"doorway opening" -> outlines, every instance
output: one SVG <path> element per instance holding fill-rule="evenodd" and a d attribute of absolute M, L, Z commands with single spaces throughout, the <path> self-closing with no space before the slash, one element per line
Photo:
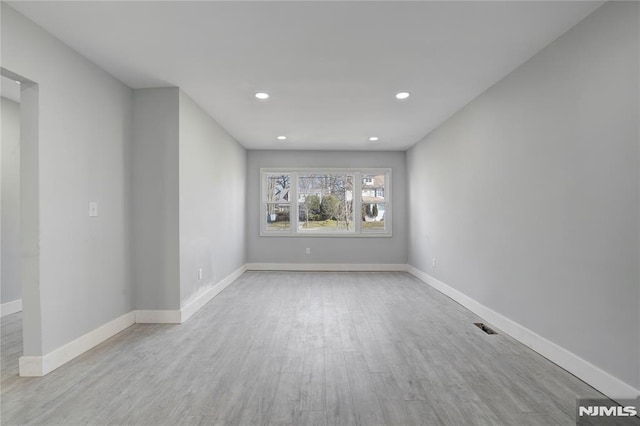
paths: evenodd
<path fill-rule="evenodd" d="M 4 68 L 0 68 L 0 85 L 1 103 L 0 108 L 2 140 L 0 146 L 0 260 L 0 314 L 2 318 L 2 381 L 5 386 L 5 367 L 14 378 L 20 369 L 20 356 L 42 356 L 42 332 L 39 281 L 39 186 L 38 182 L 39 122 L 39 88 L 37 83 Z"/>

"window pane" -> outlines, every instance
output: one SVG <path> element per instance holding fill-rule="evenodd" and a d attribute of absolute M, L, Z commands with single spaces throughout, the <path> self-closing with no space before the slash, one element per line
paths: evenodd
<path fill-rule="evenodd" d="M 265 201 L 269 203 L 280 202 L 280 203 L 289 201 L 290 191 L 291 187 L 290 176 L 289 174 L 280 174 L 276 175 L 272 174 L 268 174 L 266 177 L 266 197 Z"/>
<path fill-rule="evenodd" d="M 353 175 L 341 173 L 334 174 L 328 173 L 310 173 L 299 175 L 298 181 L 299 230 L 313 232 L 342 232 L 354 230 L 353 191 Z"/>
<path fill-rule="evenodd" d="M 267 203 L 266 208 L 266 229 L 271 231 L 288 230 L 290 229 L 290 208 L 288 204 Z"/>
<path fill-rule="evenodd" d="M 385 201 L 385 174 L 380 174 L 378 175 L 363 175 L 362 188 L 362 203 L 379 203 Z"/>
<path fill-rule="evenodd" d="M 385 204 L 375 203 L 362 203 L 362 232 L 373 231 L 385 231 Z"/>

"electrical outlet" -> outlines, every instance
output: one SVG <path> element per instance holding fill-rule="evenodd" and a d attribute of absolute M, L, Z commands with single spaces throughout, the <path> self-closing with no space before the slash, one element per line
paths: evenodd
<path fill-rule="evenodd" d="M 98 215 L 98 206 L 97 202 L 89 202 L 89 217 L 97 217 Z"/>
<path fill-rule="evenodd" d="M 435 270 L 436 266 L 436 258 L 434 258 L 436 257 L 432 258 L 432 268 L 434 268 Z"/>
<path fill-rule="evenodd" d="M 203 270 L 204 269 L 200 268 L 198 270 L 198 280 L 202 280 L 203 276 Z"/>
<path fill-rule="evenodd" d="M 310 248 L 306 248 L 306 254 L 311 254 L 311 249 Z"/>

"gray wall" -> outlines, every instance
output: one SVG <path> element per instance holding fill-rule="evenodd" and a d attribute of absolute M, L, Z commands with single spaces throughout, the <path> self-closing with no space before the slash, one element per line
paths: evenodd
<path fill-rule="evenodd" d="M 608 3 L 459 112 L 407 153 L 410 215 L 409 263 L 492 309 L 570 351 L 636 388 L 640 387 L 639 318 L 639 110 L 638 3 Z M 437 258 L 436 269 L 432 268 L 431 258 Z"/>
<path fill-rule="evenodd" d="M 245 211 L 246 151 L 191 99 L 177 88 L 153 88 L 134 90 L 133 207 L 133 224 L 132 228 L 134 260 L 135 309 L 156 310 L 177 310 L 245 263 Z M 200 267 L 203 271 L 202 279 L 197 278 Z"/>
<path fill-rule="evenodd" d="M 182 307 L 203 291 L 220 281 L 245 263 L 246 173 L 246 150 L 237 142 L 188 96 L 180 90 L 179 145 L 179 197 L 180 219 L 180 294 Z M 199 268 L 203 273 L 201 280 L 198 276 Z"/>
<path fill-rule="evenodd" d="M 1 273 L 0 300 L 2 304 L 22 298 L 21 279 L 20 202 L 20 104 L 3 97 L 1 101 L 1 132 L 0 148 L 1 166 L 1 232 Z"/>
<path fill-rule="evenodd" d="M 25 355 L 42 355 L 132 310 L 129 235 L 130 200 L 129 191 L 129 158 L 131 122 L 131 90 L 117 80 L 16 12 L 2 2 L 2 66 L 39 84 L 33 90 L 39 99 L 39 149 L 37 153 L 38 195 L 40 226 L 39 253 L 39 286 L 41 309 L 41 336 L 28 334 L 29 315 L 37 316 L 37 312 L 28 312 L 25 304 Z M 88 201 L 98 201 L 100 217 L 88 218 Z"/>
<path fill-rule="evenodd" d="M 381 264 L 406 263 L 407 259 L 406 185 L 405 152 L 288 151 L 265 151 L 257 150 L 248 152 L 247 189 L 247 261 L 251 263 L 360 263 Z M 391 237 L 261 237 L 259 229 L 260 211 L 260 167 L 312 167 L 343 168 L 392 167 L 393 228 Z M 311 248 L 311 254 L 305 254 L 306 247 Z"/>
<path fill-rule="evenodd" d="M 134 296 L 135 308 L 149 310 L 180 309 L 179 280 L 179 223 L 178 192 L 179 88 L 174 88 L 134 89 L 133 102 L 133 216 L 132 227 Z"/>

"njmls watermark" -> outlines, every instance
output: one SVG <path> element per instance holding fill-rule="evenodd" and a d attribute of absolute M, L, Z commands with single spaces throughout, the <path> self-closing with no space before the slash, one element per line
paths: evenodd
<path fill-rule="evenodd" d="M 620 400 L 617 402 L 605 398 L 601 399 L 587 398 L 577 400 L 576 409 L 576 425 L 583 426 L 591 425 L 595 426 L 614 425 L 640 425 L 640 397 L 635 400 Z"/>

